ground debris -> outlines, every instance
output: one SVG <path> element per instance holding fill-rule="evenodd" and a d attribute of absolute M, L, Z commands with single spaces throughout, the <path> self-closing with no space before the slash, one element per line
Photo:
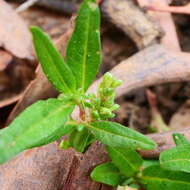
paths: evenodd
<path fill-rule="evenodd" d="M 0 0 L 0 46 L 4 48 L 10 52 L 15 56 L 19 58 L 24 58 L 31 59 L 33 58 L 32 47 L 32 42 L 30 33 L 26 25 L 26 24 L 11 7 L 11 6 L 4 1 Z"/>

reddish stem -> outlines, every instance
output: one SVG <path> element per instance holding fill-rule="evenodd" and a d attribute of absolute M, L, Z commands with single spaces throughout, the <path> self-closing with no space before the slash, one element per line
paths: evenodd
<path fill-rule="evenodd" d="M 158 111 L 157 104 L 157 98 L 155 94 L 155 92 L 154 94 L 151 90 L 147 89 L 146 91 L 147 97 L 148 102 L 152 110 L 155 110 L 157 112 Z"/>
<path fill-rule="evenodd" d="M 80 119 L 84 121 L 85 119 L 85 112 L 80 106 L 79 110 L 80 112 L 79 113 Z"/>

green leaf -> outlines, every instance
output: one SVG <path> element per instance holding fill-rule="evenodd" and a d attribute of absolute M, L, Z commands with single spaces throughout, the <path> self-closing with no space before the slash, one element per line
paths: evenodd
<path fill-rule="evenodd" d="M 190 174 L 190 144 L 186 145 L 178 145 L 178 146 L 173 148 L 169 150 L 167 150 L 161 153 L 160 158 L 160 163 L 162 167 L 170 170 L 179 171 L 189 172 Z"/>
<path fill-rule="evenodd" d="M 102 143 L 112 147 L 128 148 L 139 149 L 154 149 L 156 145 L 153 140 L 152 140 L 145 136 L 131 129 L 114 122 L 102 121 L 98 122 L 94 122 L 86 126 L 89 130 L 93 131 L 92 132 L 98 140 L 100 140 Z"/>
<path fill-rule="evenodd" d="M 78 152 L 84 152 L 88 145 L 91 144 L 91 143 L 94 138 L 94 137 L 90 131 L 88 129 L 84 128 L 80 131 L 76 130 L 78 129 L 73 130 L 69 137 L 69 141 L 71 146 L 75 148 Z"/>
<path fill-rule="evenodd" d="M 58 139 L 70 131 L 73 125 L 64 125 L 69 119 L 74 107 L 72 104 L 62 102 L 56 99 L 50 99 L 46 101 L 39 101 L 29 107 L 23 112 L 11 123 L 9 127 L 8 127 L 0 133 L 0 164 L 10 159 L 14 156 L 23 151 L 31 148 L 44 145 L 54 141 Z"/>
<path fill-rule="evenodd" d="M 93 170 L 91 174 L 91 178 L 95 181 L 103 183 L 108 185 L 115 186 L 113 187 L 117 186 L 124 181 L 125 177 L 121 174 L 117 167 L 112 163 L 105 163 L 103 164 L 102 164 L 98 166 Z"/>
<path fill-rule="evenodd" d="M 180 145 L 188 145 L 186 144 L 190 145 L 189 141 L 181 134 L 177 133 L 173 133 L 173 137 L 174 141 L 177 146 Z"/>
<path fill-rule="evenodd" d="M 96 0 L 84 0 L 79 11 L 74 32 L 68 44 L 66 55 L 67 62 L 74 74 L 77 80 L 77 88 L 82 88 L 83 92 L 87 90 L 89 86 L 93 81 L 98 71 L 99 67 L 101 63 L 101 55 L 100 32 L 100 13 L 97 3 L 96 5 Z"/>
<path fill-rule="evenodd" d="M 149 167 L 153 165 L 158 165 L 159 163 L 159 161 L 157 160 L 143 160 L 143 168 L 145 168 Z"/>
<path fill-rule="evenodd" d="M 127 177 L 132 177 L 140 168 L 143 162 L 143 160 L 140 156 L 136 151 L 129 148 L 124 149 L 120 148 L 107 147 L 107 150 L 110 157 L 113 163 L 119 168 L 120 172 L 126 176 Z"/>
<path fill-rule="evenodd" d="M 190 188 L 190 174 L 182 172 L 170 171 L 163 169 L 158 165 L 154 165 L 145 169 L 142 173 L 142 175 L 140 181 L 142 183 L 146 190 L 162 190 L 160 189 L 167 190 L 189 190 Z"/>
<path fill-rule="evenodd" d="M 66 139 L 62 141 L 61 142 L 59 145 L 60 148 L 64 150 L 65 150 L 71 147 L 70 143 L 68 139 Z"/>
<path fill-rule="evenodd" d="M 123 186 L 127 186 L 133 183 L 134 182 L 134 178 L 130 177 L 132 178 L 127 178 L 119 185 Z"/>
<path fill-rule="evenodd" d="M 64 61 L 62 57 L 55 47 L 54 46 L 51 41 L 47 34 L 44 33 L 40 28 L 36 27 L 32 27 L 31 30 L 33 36 L 33 40 L 36 53 L 39 60 L 42 66 L 44 72 L 49 80 L 54 86 L 56 88 L 61 92 L 68 93 L 66 94 L 71 93 L 75 91 L 76 89 L 76 83 L 75 78 L 72 72 L 69 67 Z"/>

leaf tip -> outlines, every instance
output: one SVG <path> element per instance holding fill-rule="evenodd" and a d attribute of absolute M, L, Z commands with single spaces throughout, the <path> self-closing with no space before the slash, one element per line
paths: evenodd
<path fill-rule="evenodd" d="M 30 30 L 32 34 L 36 32 L 37 31 L 41 31 L 41 29 L 39 27 L 35 26 L 30 26 Z"/>

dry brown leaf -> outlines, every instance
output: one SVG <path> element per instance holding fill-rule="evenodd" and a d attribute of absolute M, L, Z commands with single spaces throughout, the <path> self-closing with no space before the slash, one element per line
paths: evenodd
<path fill-rule="evenodd" d="M 11 7 L 5 1 L 1 0 L 0 1 L 0 46 L 4 48 L 8 51 L 12 53 L 14 55 L 19 58 L 26 58 L 30 59 L 33 57 L 32 54 L 32 44 L 31 35 L 25 23 Z"/>
<path fill-rule="evenodd" d="M 13 57 L 12 56 L 10 53 L 6 52 L 7 51 L 0 50 L 0 72 L 4 70 L 8 65 L 11 61 Z"/>

